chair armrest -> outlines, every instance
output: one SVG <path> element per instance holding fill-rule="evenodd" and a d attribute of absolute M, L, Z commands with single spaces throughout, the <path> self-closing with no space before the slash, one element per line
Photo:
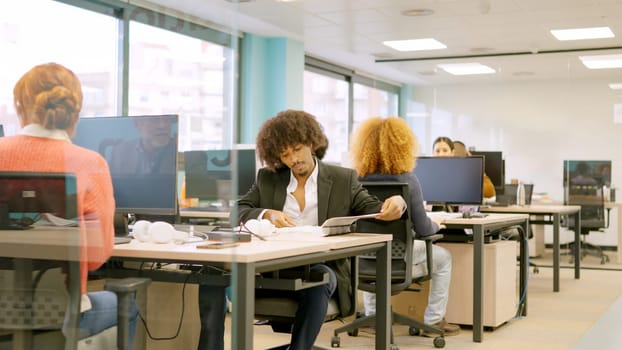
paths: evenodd
<path fill-rule="evenodd" d="M 136 294 L 136 292 L 145 288 L 151 283 L 151 279 L 145 278 L 137 278 L 132 277 L 128 278 L 107 280 L 104 287 L 106 290 L 114 292 L 117 296 L 117 349 L 122 350 L 127 350 L 131 348 L 132 344 L 129 343 L 131 309 L 132 301 Z"/>
<path fill-rule="evenodd" d="M 129 277 L 131 278 L 115 279 L 106 280 L 104 289 L 110 291 L 117 293 L 124 293 L 135 292 L 143 288 L 148 286 L 151 282 L 151 280 L 147 278 L 137 278 Z"/>
<path fill-rule="evenodd" d="M 435 242 L 444 237 L 444 235 L 442 234 L 434 234 L 428 236 L 418 237 L 415 239 L 426 241 L 426 243 L 427 245 L 427 241 Z"/>

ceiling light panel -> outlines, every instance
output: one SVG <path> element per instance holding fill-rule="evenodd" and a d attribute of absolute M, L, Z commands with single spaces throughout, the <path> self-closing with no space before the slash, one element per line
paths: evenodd
<path fill-rule="evenodd" d="M 453 75 L 468 75 L 487 74 L 491 74 L 496 73 L 495 69 L 485 65 L 478 63 L 462 63 L 458 64 L 439 64 L 436 66 Z"/>
<path fill-rule="evenodd" d="M 435 39 L 429 38 L 424 39 L 395 40 L 393 41 L 384 41 L 383 44 L 392 48 L 398 51 L 420 51 L 433 50 L 444 49 L 448 47 Z"/>
<path fill-rule="evenodd" d="M 580 59 L 585 66 L 590 69 L 601 69 L 618 68 L 622 68 L 622 54 L 613 54 L 611 55 L 601 55 L 583 56 L 579 56 Z"/>
<path fill-rule="evenodd" d="M 578 28 L 572 29 L 550 30 L 551 34 L 558 40 L 563 41 L 579 40 L 594 39 L 611 38 L 615 36 L 609 27 L 594 27 L 590 28 Z"/>

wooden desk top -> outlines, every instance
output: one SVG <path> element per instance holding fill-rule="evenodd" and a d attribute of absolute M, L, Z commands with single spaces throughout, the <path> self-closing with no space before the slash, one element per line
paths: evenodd
<path fill-rule="evenodd" d="M 473 218 L 468 218 L 456 217 L 449 214 L 443 221 L 444 224 L 452 224 L 470 226 L 475 225 L 490 224 L 501 223 L 511 221 L 522 221 L 529 218 L 529 214 L 503 213 L 491 213 L 486 216 L 481 218 L 471 217 Z"/>
<path fill-rule="evenodd" d="M 554 205 L 537 204 L 533 205 L 518 206 L 516 205 L 504 206 L 493 206 L 487 207 L 483 206 L 479 208 L 481 212 L 500 213 L 515 213 L 538 214 L 572 214 L 577 212 L 582 208 L 578 205 Z"/>
<path fill-rule="evenodd" d="M 80 251 L 79 246 L 80 242 L 79 229 L 76 227 L 65 227 L 39 226 L 31 229 L 21 230 L 4 230 L 0 231 L 0 257 L 41 259 L 71 261 L 79 261 L 80 257 Z"/>
<path fill-rule="evenodd" d="M 243 243 L 236 247 L 221 249 L 200 249 L 196 247 L 198 243 L 178 245 L 173 243 L 165 244 L 145 243 L 134 240 L 129 244 L 115 245 L 112 256 L 115 257 L 162 260 L 197 262 L 235 262 L 248 263 L 288 257 L 356 246 L 386 242 L 392 239 L 392 235 L 380 234 L 351 234 L 328 237 L 305 237 L 295 234 L 270 237 L 266 242 L 254 238 L 251 242 Z"/>

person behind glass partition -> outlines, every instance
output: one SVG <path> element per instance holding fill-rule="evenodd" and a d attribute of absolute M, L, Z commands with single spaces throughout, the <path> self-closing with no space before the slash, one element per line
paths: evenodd
<path fill-rule="evenodd" d="M 111 177 L 108 166 L 104 158 L 95 152 L 72 144 L 70 138 L 74 133 L 82 105 L 83 96 L 80 81 L 72 71 L 57 63 L 49 63 L 36 66 L 24 74 L 14 86 L 14 104 L 21 128 L 17 135 L 0 138 L 0 171 L 74 173 L 77 180 L 77 206 L 82 246 L 80 262 L 81 288 L 82 293 L 79 336 L 83 339 L 117 324 L 117 302 L 115 293 L 107 291 L 87 292 L 87 272 L 98 268 L 111 257 L 114 235 L 113 218 L 115 207 Z M 137 312 L 133 304 L 130 319 L 130 345 L 133 341 Z"/>

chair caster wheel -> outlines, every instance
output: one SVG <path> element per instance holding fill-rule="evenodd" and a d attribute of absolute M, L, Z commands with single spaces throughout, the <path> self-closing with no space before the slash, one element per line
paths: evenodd
<path fill-rule="evenodd" d="M 399 347 L 397 345 L 393 344 L 390 345 L 390 350 L 399 350 Z"/>
<path fill-rule="evenodd" d="M 348 335 L 353 337 L 357 337 L 359 333 L 359 329 L 358 328 L 351 331 L 348 331 L 347 333 Z"/>
<path fill-rule="evenodd" d="M 331 347 L 334 348 L 339 348 L 340 346 L 340 337 L 338 336 L 333 336 L 331 339 Z"/>
<path fill-rule="evenodd" d="M 444 337 L 441 336 L 439 337 L 434 338 L 433 343 L 435 348 L 444 348 L 445 346 L 445 342 Z"/>
<path fill-rule="evenodd" d="M 415 327 L 409 327 L 409 328 L 408 332 L 410 336 L 419 336 L 423 334 L 422 330 L 418 329 Z"/>
<path fill-rule="evenodd" d="M 533 269 L 533 273 L 536 274 L 540 273 L 539 272 L 539 270 L 537 267 Z"/>

